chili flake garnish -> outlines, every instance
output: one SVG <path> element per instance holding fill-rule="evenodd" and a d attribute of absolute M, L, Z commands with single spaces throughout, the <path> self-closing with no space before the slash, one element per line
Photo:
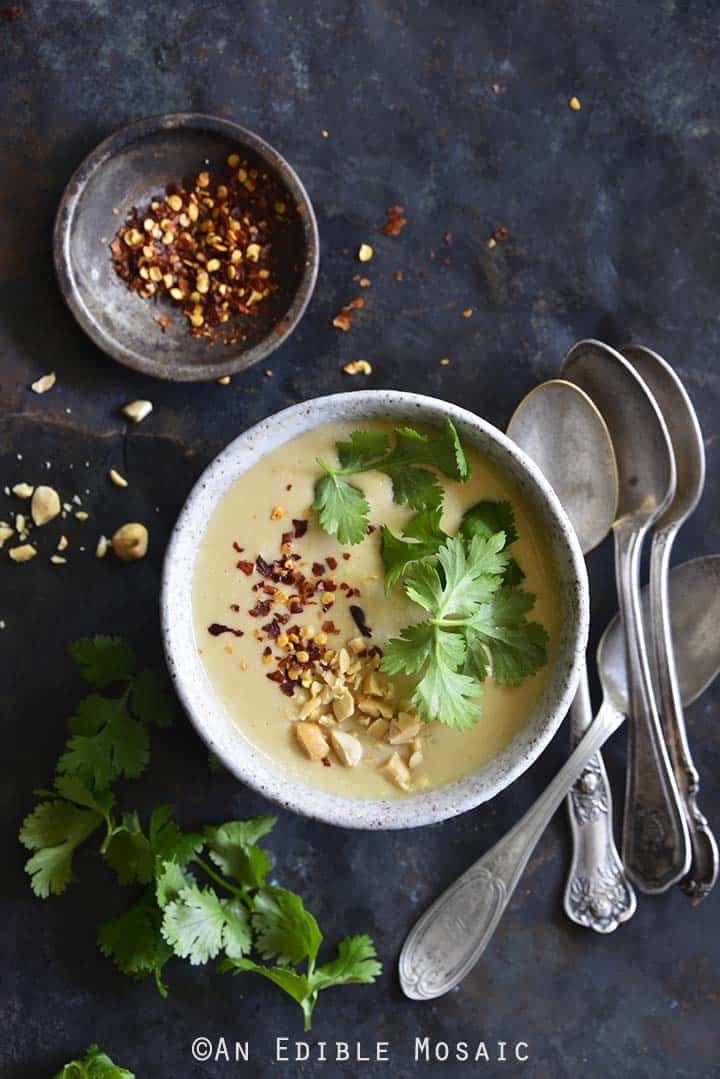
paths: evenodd
<path fill-rule="evenodd" d="M 247 339 L 253 328 L 257 305 L 278 289 L 278 267 L 273 245 L 278 234 L 296 220 L 296 210 L 286 200 L 285 190 L 279 180 L 232 153 L 227 160 L 227 175 L 212 183 L 208 171 L 201 171 L 190 185 L 182 181 L 168 184 L 165 195 L 159 195 L 142 209 L 134 207 L 109 247 L 117 274 L 143 299 L 162 297 L 182 309 L 191 335 L 231 343 Z M 163 331 L 170 320 L 162 314 L 155 316 Z M 218 329 L 233 318 L 232 328 L 225 332 Z"/>

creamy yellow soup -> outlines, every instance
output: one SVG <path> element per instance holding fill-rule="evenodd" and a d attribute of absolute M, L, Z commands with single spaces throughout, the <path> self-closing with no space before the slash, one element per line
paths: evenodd
<path fill-rule="evenodd" d="M 400 584 L 385 595 L 379 525 L 386 524 L 398 535 L 414 511 L 393 502 L 391 481 L 385 474 L 372 472 L 351 477 L 351 482 L 363 490 L 370 505 L 370 520 L 375 529 L 360 544 L 343 546 L 322 530 L 310 508 L 319 474 L 316 457 L 336 462 L 335 442 L 346 439 L 359 423 L 332 423 L 303 434 L 263 458 L 233 483 L 216 508 L 201 540 L 193 579 L 193 612 L 196 641 L 208 678 L 229 716 L 253 746 L 293 778 L 337 795 L 360 799 L 402 798 L 410 793 L 444 786 L 469 774 L 500 753 L 523 728 L 546 687 L 559 634 L 560 615 L 557 583 L 548 547 L 526 498 L 503 472 L 477 452 L 465 447 L 473 475 L 463 484 L 442 478 L 444 490 L 443 529 L 454 535 L 464 511 L 481 499 L 511 501 L 520 537 L 510 549 L 526 575 L 524 586 L 537 597 L 530 618 L 541 622 L 549 633 L 548 664 L 517 687 L 499 686 L 489 677 L 482 686 L 479 719 L 472 730 L 460 732 L 437 722 L 422 725 L 418 740 L 392 745 L 370 733 L 376 717 L 359 714 L 338 724 L 331 705 L 323 709 L 324 735 L 331 749 L 322 759 L 310 759 L 297 736 L 298 717 L 313 690 L 297 682 L 292 698 L 271 677 L 284 650 L 267 631 L 276 613 L 282 617 L 281 634 L 296 626 L 323 637 L 323 625 L 333 624 L 322 646 L 336 654 L 345 649 L 347 664 L 373 662 L 369 649 L 378 651 L 407 624 L 422 620 L 424 612 L 406 597 Z M 262 576 L 255 567 L 258 554 L 269 564 L 287 564 L 311 581 L 334 579 L 332 604 L 323 610 L 324 592 L 316 592 L 301 613 L 289 609 L 294 588 Z M 362 758 L 350 764 L 341 747 L 333 747 L 331 728 L 350 731 L 362 746 Z M 410 783 L 399 787 L 384 767 L 394 753 L 400 756 L 405 775 L 417 741 Z M 390 711 L 404 711 L 407 686 L 387 687 Z M 360 608 L 372 637 L 363 637 L 350 607 Z M 364 421 L 361 427 L 392 430 L 395 425 Z M 358 661 L 350 642 L 363 651 Z M 279 589 L 279 597 L 263 587 Z"/>

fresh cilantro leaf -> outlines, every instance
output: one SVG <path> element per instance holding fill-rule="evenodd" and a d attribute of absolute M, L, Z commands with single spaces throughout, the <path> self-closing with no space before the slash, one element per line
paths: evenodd
<path fill-rule="evenodd" d="M 133 778 L 139 776 L 146 766 L 149 758 L 149 740 L 144 726 L 128 712 L 125 697 L 107 698 L 92 694 L 82 700 L 70 722 L 73 733 L 58 764 L 59 772 L 77 775 L 86 784 L 101 790 L 120 777 Z"/>
<path fill-rule="evenodd" d="M 522 583 L 526 575 L 514 558 L 510 556 L 503 577 L 503 584 L 508 587 L 514 587 Z"/>
<path fill-rule="evenodd" d="M 94 810 L 105 818 L 108 823 L 110 811 L 115 803 L 115 796 L 111 790 L 92 791 L 75 775 L 63 774 L 56 777 L 53 790 L 67 800 L 81 806 Z"/>
<path fill-rule="evenodd" d="M 136 882 L 147 884 L 154 880 L 155 856 L 152 848 L 141 827 L 137 812 L 123 813 L 122 823 L 114 829 L 105 856 L 107 863 L 117 872 L 118 882 L 123 886 Z"/>
<path fill-rule="evenodd" d="M 84 1057 L 66 1064 L 55 1074 L 54 1079 L 135 1079 L 135 1074 L 124 1068 L 114 1064 L 112 1060 L 96 1045 L 91 1045 L 86 1052 Z"/>
<path fill-rule="evenodd" d="M 501 676 L 507 679 L 517 674 L 523 661 L 529 667 L 532 658 L 537 658 L 528 645 L 528 635 L 536 645 L 535 631 L 518 633 L 516 623 L 519 616 L 517 601 L 493 605 L 494 596 L 499 593 L 509 557 L 505 551 L 505 533 L 499 532 L 488 537 L 476 533 L 469 542 L 460 535 L 446 541 L 438 551 L 436 562 L 419 561 L 406 570 L 404 585 L 407 596 L 426 610 L 427 621 L 405 628 L 399 637 L 388 641 L 381 667 L 388 674 L 419 675 L 412 699 L 421 717 L 429 722 L 435 719 L 461 730 L 471 728 L 478 715 L 479 682 L 487 675 L 488 655 L 485 646 L 491 628 L 498 635 L 498 622 L 503 623 L 502 636 L 505 648 L 499 659 Z"/>
<path fill-rule="evenodd" d="M 535 673 L 539 668 L 547 663 L 547 651 L 548 633 L 540 623 L 527 621 L 525 615 L 533 607 L 535 598 L 532 594 L 519 589 L 504 588 L 487 604 L 482 605 L 470 621 L 466 629 L 469 648 L 474 652 L 478 644 L 484 644 L 491 655 L 493 679 L 499 684 L 518 685 L 526 677 Z"/>
<path fill-rule="evenodd" d="M 376 949 L 370 937 L 364 934 L 344 938 L 339 944 L 337 958 L 317 968 L 311 976 L 310 981 L 313 988 L 319 990 L 336 985 L 356 983 L 371 984 L 382 971 L 382 965 L 377 959 Z"/>
<path fill-rule="evenodd" d="M 167 992 L 161 977 L 163 967 L 174 952 L 161 936 L 161 913 L 158 909 L 151 891 L 147 891 L 141 900 L 120 915 L 102 923 L 97 930 L 97 943 L 102 953 L 113 961 L 121 972 L 136 979 L 141 979 L 149 975 L 153 976 L 160 994 L 165 997 Z"/>
<path fill-rule="evenodd" d="M 120 885 L 126 885 L 135 881 L 148 884 L 154 879 L 157 862 L 174 862 L 183 867 L 203 845 L 203 837 L 195 833 L 183 834 L 171 816 L 171 806 L 159 806 L 154 809 L 150 821 L 148 837 L 144 834 L 136 812 L 124 813 L 121 825 L 114 829 L 105 855 L 107 862 L 115 869 Z"/>
<path fill-rule="evenodd" d="M 390 675 L 394 675 L 402 673 L 412 675 L 420 671 L 430 656 L 432 651 L 435 632 L 434 627 L 427 622 L 406 627 L 402 630 L 399 638 L 391 639 L 387 644 L 381 665 L 381 670 Z"/>
<path fill-rule="evenodd" d="M 71 878 L 72 870 L 72 859 L 76 849 L 99 827 L 103 819 L 102 815 L 94 810 L 80 807 L 63 800 L 40 802 L 22 824 L 19 836 L 21 843 L 28 849 L 35 852 L 25 865 L 25 869 L 31 878 L 33 891 L 41 898 L 64 892 Z"/>
<path fill-rule="evenodd" d="M 204 834 L 210 858 L 224 873 L 246 887 L 259 888 L 264 886 L 265 878 L 271 867 L 269 856 L 264 850 L 256 845 L 257 841 L 269 832 L 275 825 L 277 818 L 269 816 L 262 816 L 243 821 L 229 822 L 218 827 L 206 828 Z"/>
<path fill-rule="evenodd" d="M 219 971 L 236 974 L 244 972 L 254 972 L 265 978 L 283 990 L 302 1007 L 304 1018 L 304 1029 L 309 1031 L 311 1024 L 311 1017 L 316 997 L 312 992 L 306 975 L 297 973 L 284 967 L 270 967 L 258 964 L 251 960 L 242 959 L 226 960 L 219 965 Z"/>
<path fill-rule="evenodd" d="M 468 675 L 459 672 L 465 657 L 465 644 L 461 635 L 436 628 L 430 658 L 422 677 L 415 688 L 412 699 L 421 717 L 428 722 L 436 719 L 446 725 L 462 730 L 470 729 L 474 725 L 479 711 L 477 701 L 480 691 L 477 682 Z"/>
<path fill-rule="evenodd" d="M 159 860 L 156 866 L 155 881 L 155 897 L 158 905 L 162 910 L 171 902 L 177 899 L 182 891 L 193 883 L 192 877 L 187 873 L 183 867 L 176 862 L 164 862 Z"/>
<path fill-rule="evenodd" d="M 514 514 L 511 503 L 507 501 L 498 501 L 484 500 L 478 502 L 464 513 L 459 530 L 466 538 L 471 539 L 477 535 L 487 538 L 502 531 L 505 535 L 506 546 L 512 545 L 518 538 L 518 534 Z"/>
<path fill-rule="evenodd" d="M 313 508 L 319 515 L 320 524 L 329 534 L 336 535 L 341 543 L 359 543 L 367 534 L 369 506 L 362 492 L 342 477 L 371 470 L 383 471 L 392 480 L 394 501 L 421 511 L 438 508 L 442 500 L 442 488 L 435 473 L 426 466 L 436 468 L 454 480 L 466 480 L 469 475 L 469 467 L 453 425 L 447 420 L 440 432 L 427 436 L 407 427 L 395 429 L 395 443 L 391 447 L 388 438 L 383 432 L 353 431 L 349 441 L 336 444 L 341 467 L 335 469 L 318 457 L 325 474 L 317 483 Z"/>
<path fill-rule="evenodd" d="M 279 963 L 295 965 L 307 958 L 313 964 L 323 938 L 314 916 L 304 908 L 302 901 L 297 894 L 274 887 L 258 892 L 255 897 L 252 923 L 256 936 L 256 948 L 264 958 L 276 958 Z"/>
<path fill-rule="evenodd" d="M 301 974 L 284 967 L 271 967 L 256 963 L 248 959 L 240 959 L 221 963 L 220 970 L 236 974 L 246 971 L 257 973 L 282 989 L 299 1004 L 303 1012 L 305 1030 L 310 1030 L 312 1014 L 320 991 L 337 985 L 358 983 L 369 984 L 381 973 L 381 964 L 377 961 L 374 945 L 367 935 L 344 938 L 339 944 L 337 958 L 315 969 L 311 964 L 306 973 Z"/>
<path fill-rule="evenodd" d="M 368 525 L 369 504 L 361 491 L 338 476 L 328 473 L 320 479 L 315 488 L 315 498 L 311 508 L 318 513 L 321 526 L 328 534 L 337 536 L 338 541 L 343 544 L 357 544 L 366 537 Z"/>
<path fill-rule="evenodd" d="M 436 554 L 439 549 L 449 538 L 440 526 L 442 511 L 440 506 L 419 511 L 414 515 L 403 529 L 402 539 L 394 535 L 387 526 L 382 525 L 382 545 L 381 550 L 385 571 L 385 589 L 387 593 L 412 563 Z"/>
<path fill-rule="evenodd" d="M 351 433 L 349 441 L 336 443 L 336 448 L 341 466 L 344 470 L 355 472 L 373 467 L 374 462 L 386 455 L 389 448 L 388 436 L 383 431 L 365 431 L 359 430 Z"/>
<path fill-rule="evenodd" d="M 192 965 L 202 964 L 215 957 L 223 948 L 229 958 L 238 958 L 251 949 L 252 941 L 247 913 L 236 899 L 220 899 L 211 888 L 201 888 L 195 883 L 181 890 L 177 899 L 168 903 L 163 912 L 162 935 L 178 957 L 188 958 Z"/>
<path fill-rule="evenodd" d="M 78 666 L 83 679 L 95 688 L 103 688 L 115 682 L 128 680 L 134 675 L 136 663 L 135 653 L 123 638 L 97 634 L 94 638 L 83 638 L 70 644 L 68 650 L 71 657 Z"/>
<path fill-rule="evenodd" d="M 165 672 L 154 669 L 145 669 L 134 678 L 131 690 L 130 702 L 134 714 L 147 726 L 154 724 L 160 727 L 170 726 L 176 716 L 176 706 L 170 683 Z"/>

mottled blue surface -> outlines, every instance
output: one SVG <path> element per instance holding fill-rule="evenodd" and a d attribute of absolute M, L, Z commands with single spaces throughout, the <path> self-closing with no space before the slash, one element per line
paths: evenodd
<path fill-rule="evenodd" d="M 514 787 L 474 814 L 414 834 L 349 834 L 283 814 L 272 843 L 281 882 L 302 891 L 332 941 L 348 929 L 368 929 L 376 939 L 387 969 L 378 987 L 338 990 L 319 1003 L 313 1039 L 391 1040 L 392 1065 L 272 1064 L 272 1040 L 278 1033 L 302 1038 L 298 1011 L 269 985 L 176 964 L 168 970 L 169 1000 L 118 975 L 94 946 L 94 925 L 126 899 L 85 857 L 77 868 L 88 883 L 44 904 L 31 896 L 14 836 L 36 788 L 47 781 L 63 738 L 64 720 L 81 690 L 63 653 L 68 639 L 97 630 L 123 632 L 152 658 L 158 658 L 157 594 L 162 550 L 177 511 L 198 472 L 230 437 L 285 404 L 355 385 L 340 370 L 350 359 L 369 359 L 375 371 L 363 385 L 410 389 L 461 402 L 503 427 L 522 394 L 556 370 L 567 347 L 581 335 L 642 342 L 666 355 L 684 378 L 706 433 L 710 482 L 701 506 L 678 540 L 677 559 L 718 550 L 718 282 L 720 275 L 720 124 L 717 9 L 713 2 L 456 2 L 190 3 L 31 0 L 15 21 L 0 21 L 0 303 L 1 485 L 48 476 L 66 493 L 88 489 L 92 522 L 67 526 L 73 544 L 68 566 L 0 564 L 3 749 L 0 801 L 4 841 L 0 1072 L 5 1079 L 43 1079 L 94 1039 L 143 1079 L 205 1076 L 466 1075 L 693 1077 L 717 1075 L 718 896 L 694 911 L 680 892 L 641 901 L 633 922 L 604 939 L 569 924 L 560 910 L 569 843 L 562 813 L 543 838 L 485 960 L 457 992 L 424 1007 L 403 1000 L 394 965 L 405 932 L 430 900 L 519 817 L 565 758 L 564 732 Z M 116 366 L 81 336 L 55 287 L 50 252 L 52 215 L 67 179 L 84 154 L 117 126 L 146 114 L 197 109 L 232 117 L 269 139 L 296 166 L 314 201 L 321 229 L 322 261 L 317 293 L 297 334 L 271 359 L 272 378 L 256 368 L 227 387 L 156 384 Z M 205 750 L 184 722 L 160 738 L 150 780 L 129 796 L 139 805 L 170 799 L 186 824 L 259 812 L 268 807 L 229 778 L 208 773 Z M 414 1035 L 449 1041 L 529 1041 L 529 1064 L 412 1064 Z M 702 805 L 720 822 L 718 690 L 690 709 L 689 726 L 704 782 Z M 146 562 L 129 568 L 90 557 L 96 538 L 129 518 L 148 522 L 153 542 Z M 251 1040 L 252 1066 L 192 1063 L 189 1043 L 198 1034 Z M 358 293 L 353 252 L 362 240 L 376 247 L 363 309 L 346 335 L 329 326 L 340 306 Z M 600 633 L 615 606 L 608 549 L 591 556 L 594 634 Z M 152 418 L 126 432 L 117 407 L 139 395 L 155 402 Z M 378 235 L 387 205 L 403 204 L 410 223 L 398 239 Z M 606 753 L 616 792 L 622 790 L 623 733 Z M 29 381 L 54 368 L 59 385 L 43 398 L 27 392 Z M 132 485 L 122 493 L 105 481 L 109 465 L 121 466 Z M 484 243 L 497 225 L 508 229 L 509 238 L 490 251 Z M 12 507 L 0 494 L 0 518 Z"/>

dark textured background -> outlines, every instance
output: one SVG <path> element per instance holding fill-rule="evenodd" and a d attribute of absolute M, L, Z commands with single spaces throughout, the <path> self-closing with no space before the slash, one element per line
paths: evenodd
<path fill-rule="evenodd" d="M 163 546 L 181 503 L 201 469 L 227 440 L 280 406 L 357 385 L 340 371 L 348 359 L 367 358 L 375 369 L 364 385 L 423 391 L 461 403 L 503 427 L 522 394 L 555 371 L 567 347 L 581 335 L 647 343 L 676 364 L 700 412 L 709 455 L 709 491 L 678 544 L 677 559 L 718 550 L 718 284 L 720 265 L 720 122 L 717 8 L 710 0 L 413 3 L 394 0 L 224 3 L 27 0 L 15 21 L 0 20 L 0 230 L 1 484 L 47 477 L 66 493 L 89 491 L 90 523 L 68 525 L 73 545 L 68 566 L 0 564 L 3 748 L 0 806 L 4 836 L 0 1071 L 4 1079 L 43 1079 L 94 1039 L 142 1079 L 234 1075 L 232 1066 L 193 1064 L 188 1046 L 196 1034 L 252 1039 L 255 1075 L 464 1075 L 473 1065 L 411 1066 L 409 1046 L 416 1032 L 447 1040 L 529 1040 L 532 1060 L 521 1073 L 536 1076 L 710 1076 L 718 1053 L 717 894 L 695 911 L 679 891 L 641 902 L 633 921 L 606 939 L 570 925 L 560 910 L 569 843 L 562 813 L 544 836 L 485 960 L 457 992 L 424 1007 L 402 999 L 394 969 L 405 931 L 430 900 L 517 819 L 565 758 L 564 733 L 513 788 L 470 816 L 412 834 L 347 834 L 283 814 L 272 841 L 281 882 L 302 892 L 332 941 L 349 928 L 371 931 L 387 966 L 379 986 L 330 992 L 318 1007 L 313 1038 L 391 1039 L 393 1066 L 271 1065 L 271 1041 L 279 1032 L 302 1037 L 299 1013 L 273 987 L 175 963 L 167 972 L 172 994 L 164 1004 L 150 984 L 134 985 L 115 972 L 94 946 L 94 925 L 126 899 L 81 858 L 80 884 L 47 903 L 32 898 L 14 835 L 37 786 L 47 782 L 64 736 L 64 722 L 81 690 L 64 653 L 68 639 L 100 630 L 124 633 L 151 658 L 159 658 L 157 595 Z M 52 219 L 63 186 L 82 157 L 112 129 L 146 114 L 197 109 L 234 118 L 272 141 L 298 169 L 316 205 L 323 245 L 319 287 L 300 329 L 271 359 L 272 379 L 258 367 L 224 387 L 156 384 L 113 364 L 82 336 L 56 290 L 50 252 Z M 140 805 L 171 799 L 185 824 L 244 815 L 269 808 L 227 776 L 210 775 L 204 748 L 184 721 L 158 740 L 150 781 L 129 795 Z M 718 690 L 690 709 L 689 725 L 704 779 L 702 806 L 720 823 Z M 92 559 L 95 538 L 130 518 L 150 525 L 151 557 L 132 568 Z M 356 295 L 354 249 L 368 239 L 375 247 L 365 308 L 347 335 L 329 326 L 339 306 Z M 607 548 L 591 557 L 595 635 L 614 610 Z M 139 395 L 155 402 L 153 417 L 128 431 L 116 410 Z M 404 204 L 410 224 L 396 240 L 378 235 L 387 205 Z M 621 790 L 623 739 L 619 734 L 607 754 L 616 790 Z M 54 392 L 37 398 L 28 383 L 51 368 L 59 375 Z M 105 480 L 110 464 L 124 469 L 131 486 L 121 493 Z M 520 1073 L 517 1064 L 476 1066 L 487 1075 Z M 484 242 L 498 224 L 510 237 L 490 252 Z M 580 113 L 566 106 L 573 93 L 583 101 Z M 13 504 L 0 496 L 0 518 Z"/>

